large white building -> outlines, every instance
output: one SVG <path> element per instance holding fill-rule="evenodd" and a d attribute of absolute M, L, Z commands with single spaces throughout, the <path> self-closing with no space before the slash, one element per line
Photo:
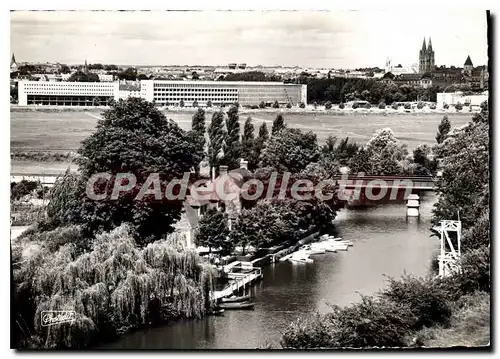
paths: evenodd
<path fill-rule="evenodd" d="M 92 106 L 98 103 L 103 104 L 110 99 L 118 100 L 128 95 L 132 96 L 141 97 L 149 101 L 154 101 L 160 105 L 176 105 L 183 101 L 185 106 L 192 106 L 196 103 L 200 106 L 206 106 L 209 101 L 215 106 L 237 102 L 243 106 L 259 105 L 261 102 L 270 103 L 277 101 L 281 104 L 291 103 L 296 105 L 302 102 L 307 104 L 307 85 L 287 84 L 276 82 L 235 82 L 213 81 L 178 81 L 156 80 L 141 80 L 140 85 L 140 90 L 127 93 L 120 87 L 118 82 L 99 82 L 95 83 L 77 82 L 53 82 L 19 81 L 19 105 L 66 105 Z"/>

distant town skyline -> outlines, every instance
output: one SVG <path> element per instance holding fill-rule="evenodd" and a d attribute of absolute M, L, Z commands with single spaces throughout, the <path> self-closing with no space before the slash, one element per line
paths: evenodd
<path fill-rule="evenodd" d="M 438 11 L 410 10 L 404 11 L 230 11 L 201 11 L 197 12 L 157 11 L 114 12 L 110 11 L 64 11 L 40 12 L 19 11 L 11 12 L 11 51 L 19 62 L 56 62 L 70 64 L 95 63 L 146 66 L 181 65 L 225 66 L 229 63 L 245 63 L 251 66 L 291 66 L 352 69 L 363 67 L 384 67 L 388 57 L 393 65 L 418 63 L 418 55 L 423 39 L 431 37 L 437 65 L 462 66 L 469 55 L 475 66 L 487 64 L 487 28 L 485 11 L 460 10 Z"/>

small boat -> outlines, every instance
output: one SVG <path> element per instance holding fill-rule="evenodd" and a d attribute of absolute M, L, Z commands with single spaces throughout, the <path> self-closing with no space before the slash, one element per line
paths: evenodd
<path fill-rule="evenodd" d="M 346 251 L 348 248 L 348 246 L 344 244 L 334 244 L 333 247 L 334 248 L 338 251 Z"/>
<path fill-rule="evenodd" d="M 234 296 L 233 294 L 233 296 L 225 298 L 222 298 L 221 301 L 223 303 L 227 303 L 242 302 L 247 301 L 250 299 L 250 295 L 242 296 Z"/>
<path fill-rule="evenodd" d="M 219 309 L 215 309 L 213 312 L 213 315 L 219 316 L 223 314 L 224 313 L 224 309 L 220 308 L 217 308 Z"/>
<path fill-rule="evenodd" d="M 301 246 L 301 250 L 306 252 L 306 253 L 310 255 L 319 254 L 323 254 L 325 253 L 325 249 L 321 248 L 321 246 L 315 245 L 306 245 L 302 247 Z"/>
<path fill-rule="evenodd" d="M 224 309 L 253 309 L 254 305 L 254 303 L 250 302 L 233 302 L 231 303 L 221 303 L 219 306 L 219 308 Z"/>
<path fill-rule="evenodd" d="M 298 258 L 291 257 L 290 260 L 291 261 L 295 263 L 312 263 L 314 262 L 313 259 L 301 257 L 296 257 Z"/>

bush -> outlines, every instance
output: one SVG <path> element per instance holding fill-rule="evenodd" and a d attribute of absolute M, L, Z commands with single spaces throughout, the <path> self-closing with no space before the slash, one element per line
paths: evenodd
<path fill-rule="evenodd" d="M 406 305 L 410 308 L 416 319 L 413 329 L 419 329 L 424 326 L 431 326 L 436 323 L 446 323 L 451 315 L 451 304 L 449 298 L 449 293 L 439 285 L 440 283 L 438 279 L 424 279 L 408 276 L 406 276 L 397 281 L 391 278 L 388 288 L 382 294 L 382 296 L 394 302 L 402 305 Z"/>
<path fill-rule="evenodd" d="M 303 109 L 304 107 L 305 109 L 305 103 L 301 102 L 299 106 L 299 107 Z"/>
<path fill-rule="evenodd" d="M 459 102 L 456 104 L 455 103 L 455 108 L 458 112 L 459 111 L 463 109 L 463 105 Z"/>
<path fill-rule="evenodd" d="M 332 108 L 332 104 L 329 100 L 327 103 L 326 101 L 325 108 L 326 110 L 330 110 Z"/>
<path fill-rule="evenodd" d="M 260 109 L 264 109 L 266 106 L 265 102 L 263 100 L 261 103 L 260 101 L 259 107 Z"/>
<path fill-rule="evenodd" d="M 418 102 L 417 107 L 417 109 L 423 109 L 424 107 L 424 103 L 422 102 Z"/>
<path fill-rule="evenodd" d="M 345 107 L 344 103 L 340 103 L 339 105 L 339 109 L 344 109 Z"/>
<path fill-rule="evenodd" d="M 430 109 L 435 110 L 436 108 L 436 104 L 431 104 L 430 107 Z"/>
<path fill-rule="evenodd" d="M 399 107 L 397 103 L 394 103 L 391 105 L 392 109 L 397 110 L 398 110 Z"/>
<path fill-rule="evenodd" d="M 184 105 L 184 101 L 182 98 L 179 103 L 180 108 L 181 107 L 184 107 L 185 103 Z"/>
<path fill-rule="evenodd" d="M 291 103 L 287 103 L 286 107 L 287 109 L 291 109 L 292 108 L 292 104 Z"/>
<path fill-rule="evenodd" d="M 208 100 L 206 106 L 208 107 L 212 107 L 212 101 L 210 100 Z"/>
<path fill-rule="evenodd" d="M 235 101 L 234 104 L 235 107 L 238 108 L 240 107 L 240 105 L 238 101 Z"/>
<path fill-rule="evenodd" d="M 368 102 L 365 106 L 366 109 L 370 109 L 371 108 L 371 104 L 369 103 Z"/>
<path fill-rule="evenodd" d="M 25 196 L 30 194 L 34 191 L 41 186 L 40 182 L 36 181 L 21 180 L 19 183 L 11 182 L 11 200 L 17 200 Z"/>
<path fill-rule="evenodd" d="M 443 107 L 443 109 L 449 109 L 449 105 L 448 104 L 444 104 Z"/>
<path fill-rule="evenodd" d="M 359 106 L 357 102 L 355 102 L 352 104 L 352 108 L 354 109 L 357 109 Z"/>
<path fill-rule="evenodd" d="M 386 104 L 384 102 L 380 102 L 378 106 L 379 109 L 384 109 L 386 108 Z"/>
<path fill-rule="evenodd" d="M 411 109 L 411 104 L 407 103 L 404 105 L 404 109 Z"/>
<path fill-rule="evenodd" d="M 198 107 L 198 101 L 194 100 L 192 104 L 193 107 Z"/>
<path fill-rule="evenodd" d="M 275 101 L 273 104 L 273 108 L 279 108 L 280 107 L 278 101 Z"/>

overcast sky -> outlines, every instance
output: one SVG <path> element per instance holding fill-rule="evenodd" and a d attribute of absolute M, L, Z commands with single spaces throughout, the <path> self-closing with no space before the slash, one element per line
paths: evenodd
<path fill-rule="evenodd" d="M 484 11 L 458 10 L 419 11 L 400 6 L 400 11 L 296 11 L 244 11 L 218 12 L 214 11 L 192 12 L 102 12 L 81 11 L 75 12 L 11 12 L 11 52 L 15 53 L 17 61 L 44 62 L 57 62 L 71 64 L 82 64 L 86 58 L 89 63 L 106 63 L 140 65 L 224 65 L 231 62 L 268 65 L 338 68 L 351 68 L 375 66 L 384 67 L 388 56 L 394 64 L 410 65 L 417 62 L 423 38 L 431 36 L 437 65 L 462 66 L 468 54 L 475 65 L 487 64 L 487 37 L 486 16 Z"/>

